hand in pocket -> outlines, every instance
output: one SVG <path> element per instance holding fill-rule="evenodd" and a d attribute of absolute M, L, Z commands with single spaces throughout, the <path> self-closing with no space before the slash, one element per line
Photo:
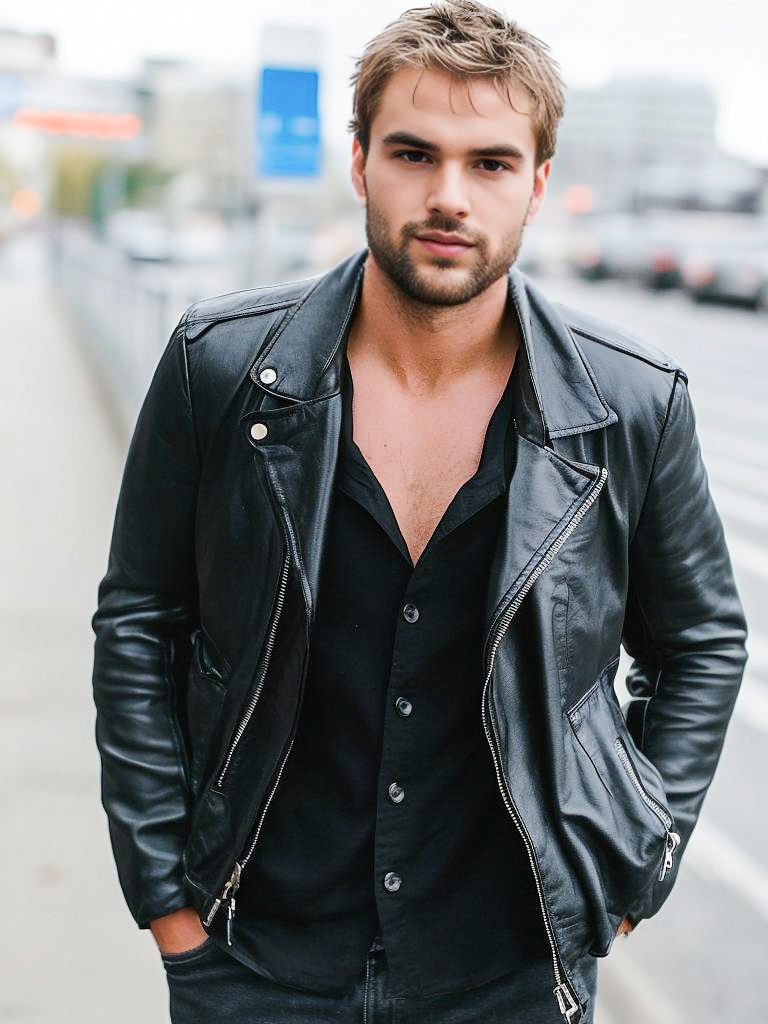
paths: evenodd
<path fill-rule="evenodd" d="M 149 924 L 161 955 L 175 955 L 191 952 L 202 945 L 208 938 L 208 934 L 203 927 L 197 912 L 192 907 L 186 907 L 172 913 L 156 919 Z"/>

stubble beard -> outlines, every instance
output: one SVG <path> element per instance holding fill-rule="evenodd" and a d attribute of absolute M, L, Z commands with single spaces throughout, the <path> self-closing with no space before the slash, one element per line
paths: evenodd
<path fill-rule="evenodd" d="M 426 224 L 408 223 L 401 228 L 399 239 L 396 243 L 390 238 L 386 217 L 369 197 L 366 204 L 366 233 L 369 251 L 395 288 L 414 303 L 434 307 L 449 307 L 467 303 L 502 277 L 516 260 L 522 245 L 524 228 L 523 223 L 503 238 L 497 250 L 491 253 L 486 238 L 470 238 L 475 245 L 470 266 L 462 267 L 458 261 L 436 257 L 431 260 L 431 273 L 417 264 L 409 252 L 413 237 L 431 231 L 453 232 L 465 235 L 461 222 L 432 218 Z"/>

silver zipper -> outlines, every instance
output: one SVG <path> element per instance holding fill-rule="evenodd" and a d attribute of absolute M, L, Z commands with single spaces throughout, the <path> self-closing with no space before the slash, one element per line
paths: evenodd
<path fill-rule="evenodd" d="M 295 728 L 280 765 L 275 781 L 265 802 L 256 828 L 245 855 L 241 860 L 235 862 L 232 872 L 220 894 L 214 901 L 205 920 L 205 925 L 209 927 L 222 904 L 226 904 L 227 913 L 226 926 L 227 943 L 231 946 L 235 914 L 235 894 L 239 887 L 241 874 L 252 855 L 258 840 L 267 811 L 273 798 L 295 739 Z M 227 760 L 218 781 L 223 778 L 232 753 L 255 706 L 263 684 L 274 641 L 279 615 L 284 601 L 292 546 L 295 553 L 296 563 L 301 573 L 296 537 L 282 497 L 282 492 L 268 473 L 275 495 L 278 501 L 286 535 L 286 553 L 282 570 L 275 615 L 273 617 L 273 628 L 268 639 L 270 642 L 257 690 L 250 702 L 231 747 Z M 306 581 L 302 579 L 302 584 L 306 598 L 308 591 Z"/>
<path fill-rule="evenodd" d="M 617 737 L 614 742 L 614 747 L 623 766 L 634 786 L 644 801 L 663 823 L 666 830 L 664 857 L 659 871 L 658 880 L 663 881 L 672 866 L 674 851 L 681 841 L 678 833 L 672 830 L 673 820 L 667 811 L 655 800 L 648 794 L 638 777 L 629 757 L 625 746 L 621 738 Z"/>
<path fill-rule="evenodd" d="M 226 905 L 227 916 L 226 921 L 226 934 L 228 946 L 232 944 L 232 936 L 235 914 L 235 894 L 239 887 L 241 874 L 252 854 L 257 843 L 267 811 L 275 792 L 294 742 L 295 732 L 283 758 L 276 778 L 265 803 L 254 834 L 245 856 L 240 861 L 236 861 L 232 873 L 220 895 L 214 902 L 205 920 L 206 927 L 210 925 L 222 904 Z"/>
<path fill-rule="evenodd" d="M 259 680 L 247 708 L 240 721 L 223 766 L 217 780 L 217 787 L 221 787 L 235 749 L 253 713 L 263 688 L 286 592 L 290 558 L 287 549 L 282 566 L 275 607 L 265 647 L 265 653 Z M 205 925 L 209 926 L 223 903 L 227 906 L 227 923 L 226 927 L 227 943 L 231 946 L 236 902 L 235 897 L 239 884 L 243 864 L 236 860 L 231 874 L 219 896 L 214 901 L 205 920 Z M 274 792 L 274 785 L 266 806 Z M 259 830 L 263 819 L 263 813 L 259 823 Z"/>
<path fill-rule="evenodd" d="M 482 717 L 485 733 L 491 750 L 497 782 L 505 805 L 524 842 L 534 877 L 547 936 L 550 945 L 556 984 L 553 990 L 561 1013 L 569 1024 L 575 1014 L 580 1014 L 579 1004 L 573 984 L 568 980 L 564 965 L 561 973 L 559 954 L 543 892 L 543 887 L 532 842 L 525 826 L 518 813 L 502 770 L 498 751 L 500 745 L 494 724 L 493 733 L 489 727 L 486 707 L 488 703 L 488 690 L 496 653 L 505 632 L 532 586 L 543 573 L 592 505 L 597 499 L 607 478 L 607 470 L 602 468 L 599 476 L 584 502 L 580 505 L 567 525 L 551 545 L 516 596 L 505 609 L 497 624 L 492 642 L 489 649 L 488 664 L 482 695 Z"/>
<path fill-rule="evenodd" d="M 266 642 L 262 668 L 258 682 L 245 711 L 241 718 L 230 746 L 223 766 L 217 780 L 217 787 L 221 788 L 235 750 L 243 734 L 254 711 L 262 691 L 270 660 L 287 587 L 290 557 L 287 550 L 283 561 L 275 608 Z"/>

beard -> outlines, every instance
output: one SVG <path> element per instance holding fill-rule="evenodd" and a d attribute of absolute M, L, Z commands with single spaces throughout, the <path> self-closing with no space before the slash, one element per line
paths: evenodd
<path fill-rule="evenodd" d="M 497 249 L 492 251 L 485 237 L 466 237 L 461 221 L 434 217 L 423 224 L 408 222 L 401 228 L 398 242 L 391 241 L 385 216 L 369 197 L 366 204 L 366 232 L 368 247 L 376 262 L 397 289 L 411 300 L 419 304 L 437 307 L 457 306 L 469 302 L 504 275 L 517 258 L 522 244 L 524 227 L 522 223 L 503 237 Z M 460 261 L 449 258 L 432 257 L 429 268 L 419 264 L 410 255 L 409 248 L 412 238 L 430 231 L 460 234 L 474 245 L 471 264 L 464 267 Z"/>

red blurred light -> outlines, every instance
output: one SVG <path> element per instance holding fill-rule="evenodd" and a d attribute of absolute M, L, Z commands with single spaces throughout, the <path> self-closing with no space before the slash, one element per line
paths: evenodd
<path fill-rule="evenodd" d="M 656 272 L 660 273 L 673 271 L 677 269 L 677 263 L 673 256 L 662 254 L 658 254 L 652 258 L 652 269 Z"/>
<path fill-rule="evenodd" d="M 564 198 L 564 204 L 567 212 L 573 215 L 582 215 L 591 211 L 594 205 L 594 197 L 592 189 L 585 185 L 578 184 L 570 186 L 566 191 Z"/>
<path fill-rule="evenodd" d="M 691 287 L 701 287 L 711 284 L 715 278 L 715 273 L 714 269 L 711 265 L 703 264 L 687 267 L 684 272 L 684 279 L 686 284 Z"/>
<path fill-rule="evenodd" d="M 39 194 L 33 190 L 24 188 L 20 188 L 13 192 L 10 198 L 10 204 L 11 208 L 16 215 L 20 217 L 32 217 L 38 214 L 41 209 L 41 202 Z"/>
<path fill-rule="evenodd" d="M 62 110 L 42 110 L 37 108 L 27 107 L 19 110 L 13 117 L 13 123 L 18 127 L 51 135 L 63 135 L 80 138 L 91 138 L 125 140 L 132 139 L 141 132 L 143 126 L 140 118 L 136 114 Z"/>

